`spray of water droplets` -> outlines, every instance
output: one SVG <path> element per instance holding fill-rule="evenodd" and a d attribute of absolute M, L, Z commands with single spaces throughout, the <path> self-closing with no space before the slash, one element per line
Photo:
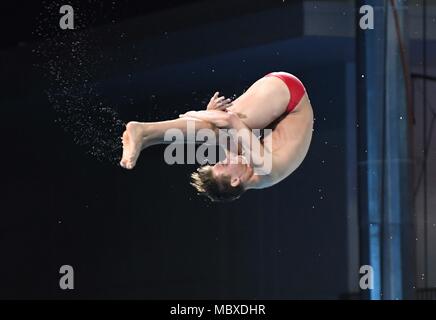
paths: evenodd
<path fill-rule="evenodd" d="M 34 50 L 40 62 L 35 66 L 40 68 L 48 82 L 48 87 L 46 91 L 49 101 L 55 112 L 55 122 L 60 126 L 71 136 L 75 143 L 83 147 L 86 152 L 100 161 L 118 164 L 122 146 L 120 138 L 124 129 L 124 124 L 114 109 L 105 103 L 96 89 L 97 79 L 92 73 L 93 67 L 100 61 L 93 61 L 89 52 L 96 49 L 88 37 L 87 26 L 91 24 L 94 12 L 86 12 L 80 11 L 80 5 L 74 6 L 74 16 L 75 30 L 62 30 L 59 26 L 59 8 L 63 5 L 58 1 L 45 1 L 43 11 L 39 14 L 37 26 L 35 32 L 42 40 Z M 89 4 L 96 0 L 88 0 Z"/>

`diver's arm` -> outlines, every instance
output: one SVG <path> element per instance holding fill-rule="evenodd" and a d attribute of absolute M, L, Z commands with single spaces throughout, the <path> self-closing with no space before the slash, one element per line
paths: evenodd
<path fill-rule="evenodd" d="M 260 142 L 259 138 L 253 133 L 251 129 L 247 127 L 243 121 L 234 113 L 228 112 L 229 116 L 229 132 L 233 139 L 236 144 L 240 144 L 245 155 L 249 161 L 254 167 L 263 168 L 265 167 L 265 160 L 267 159 L 272 160 L 272 154 L 270 150 Z"/>
<path fill-rule="evenodd" d="M 239 117 L 235 113 L 215 110 L 211 111 L 191 111 L 179 116 L 182 117 L 194 118 L 209 122 L 220 128 L 224 128 L 229 129 L 228 133 L 230 134 L 235 144 L 240 144 L 249 162 L 255 167 L 264 167 L 265 161 L 265 157 L 272 159 L 271 150 L 265 147 L 253 133 L 251 129 L 247 127 Z"/>

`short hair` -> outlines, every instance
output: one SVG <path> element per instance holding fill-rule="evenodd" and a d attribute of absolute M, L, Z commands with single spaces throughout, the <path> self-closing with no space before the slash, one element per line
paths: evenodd
<path fill-rule="evenodd" d="M 205 195 L 211 200 L 215 202 L 229 202 L 238 199 L 245 191 L 245 190 L 241 183 L 237 186 L 231 186 L 231 176 L 224 176 L 217 178 L 213 176 L 212 166 L 206 165 L 198 168 L 196 172 L 192 173 L 191 178 L 191 185 L 196 188 L 196 189 L 200 195 Z"/>

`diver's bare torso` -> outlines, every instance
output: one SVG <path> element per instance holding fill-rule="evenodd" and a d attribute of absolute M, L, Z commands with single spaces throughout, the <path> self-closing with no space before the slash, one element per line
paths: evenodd
<path fill-rule="evenodd" d="M 306 93 L 292 112 L 288 113 L 286 111 L 290 97 L 289 89 L 282 80 L 274 77 L 267 77 L 258 80 L 242 95 L 232 103 L 234 105 L 227 109 L 237 114 L 247 127 L 254 129 L 272 128 L 272 133 L 263 138 L 264 146 L 272 145 L 272 170 L 270 174 L 258 177 L 258 188 L 265 188 L 274 185 L 288 176 L 302 163 L 308 151 L 312 136 L 313 126 L 313 111 L 308 97 Z"/>

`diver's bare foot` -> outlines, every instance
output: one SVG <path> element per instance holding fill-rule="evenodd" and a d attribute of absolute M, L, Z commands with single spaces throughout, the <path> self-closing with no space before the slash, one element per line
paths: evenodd
<path fill-rule="evenodd" d="M 120 164 L 123 168 L 131 170 L 135 165 L 140 153 L 142 149 L 143 136 L 142 133 L 142 127 L 141 123 L 137 122 L 129 122 L 127 125 L 122 137 L 123 147 L 123 151 L 122 158 Z"/>

